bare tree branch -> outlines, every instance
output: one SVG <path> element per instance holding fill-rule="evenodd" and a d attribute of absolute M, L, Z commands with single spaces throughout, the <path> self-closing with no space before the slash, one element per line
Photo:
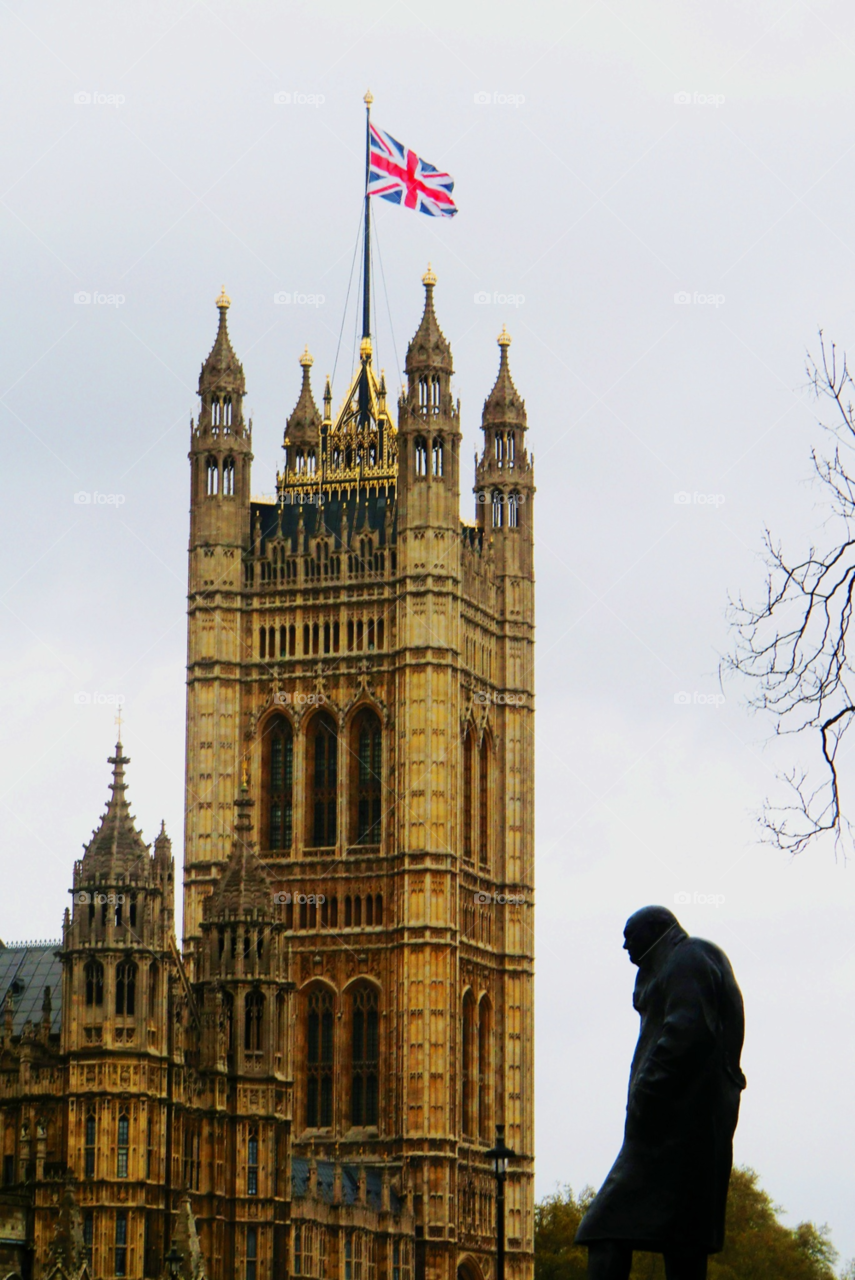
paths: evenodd
<path fill-rule="evenodd" d="M 722 660 L 722 674 L 738 674 L 749 681 L 748 707 L 772 715 L 777 735 L 801 734 L 814 741 L 822 781 L 810 784 L 808 770 L 795 769 L 781 778 L 791 794 L 790 803 L 765 803 L 760 821 L 764 840 L 791 854 L 803 852 L 817 837 L 830 833 L 845 855 L 853 844 L 853 830 L 842 809 L 838 760 L 841 743 L 855 716 L 855 670 L 847 645 L 855 589 L 855 387 L 845 356 L 819 332 L 819 360 L 808 354 L 806 370 L 810 388 L 818 400 L 831 399 L 835 407 L 832 423 L 820 423 L 836 442 L 830 455 L 811 450 L 812 466 L 828 511 L 824 524 L 828 549 L 810 548 L 803 559 L 791 561 L 767 528 L 763 541 L 767 574 L 764 599 L 757 605 L 746 603 L 741 595 L 730 601 L 729 616 L 735 639 L 733 651 Z"/>

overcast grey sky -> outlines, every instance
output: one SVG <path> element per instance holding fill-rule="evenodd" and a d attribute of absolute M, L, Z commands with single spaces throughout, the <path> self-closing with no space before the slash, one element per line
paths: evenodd
<path fill-rule="evenodd" d="M 823 848 L 792 862 L 757 844 L 752 815 L 791 756 L 763 748 L 768 725 L 745 716 L 737 686 L 715 699 L 728 591 L 760 592 L 759 544 L 766 523 L 797 549 L 823 518 L 808 480 L 810 447 L 819 437 L 802 367 L 818 327 L 855 348 L 855 9 L 830 0 L 703 4 L 586 0 L 581 3 L 231 2 L 20 3 L 3 3 L 0 410 L 3 430 L 2 825 L 4 868 L 0 937 L 57 937 L 74 861 L 105 804 L 115 697 L 124 696 L 132 805 L 148 840 L 164 818 L 178 848 L 182 829 L 188 427 L 200 365 L 213 341 L 220 284 L 231 294 L 230 335 L 245 368 L 255 426 L 254 492 L 271 491 L 285 420 L 298 394 L 302 345 L 313 351 L 316 394 L 334 360 L 360 210 L 364 89 L 373 89 L 375 122 L 454 175 L 460 216 L 440 223 L 381 204 L 376 218 L 390 306 L 380 290 L 379 357 L 393 383 L 423 305 L 420 278 L 429 259 L 438 275 L 437 311 L 454 353 L 467 448 L 475 451 L 481 405 L 495 377 L 501 324 L 512 332 L 511 369 L 527 404 L 536 471 L 538 642 L 538 1191 L 602 1180 L 620 1144 L 627 1073 L 638 1022 L 630 1004 L 634 973 L 620 948 L 624 918 L 645 902 L 675 903 L 684 925 L 727 949 L 746 996 L 748 1084 L 735 1150 L 792 1216 L 830 1222 L 840 1251 L 853 1256 L 854 874 Z M 353 326 L 349 320 L 336 375 L 337 398 L 351 373 Z M 315 298 L 277 306 L 276 292 Z M 81 492 L 123 500 L 74 502 Z"/>

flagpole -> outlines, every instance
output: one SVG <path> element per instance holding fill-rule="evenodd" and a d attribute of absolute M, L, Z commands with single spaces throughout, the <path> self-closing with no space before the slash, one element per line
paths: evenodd
<path fill-rule="evenodd" d="M 366 147 L 365 180 L 364 238 L 363 285 L 363 338 L 370 338 L 370 198 L 368 192 L 370 169 L 370 110 L 373 98 L 369 89 L 363 98 L 366 108 Z"/>

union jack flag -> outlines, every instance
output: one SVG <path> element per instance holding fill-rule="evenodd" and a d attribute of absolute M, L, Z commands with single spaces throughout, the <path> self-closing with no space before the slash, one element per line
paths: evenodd
<path fill-rule="evenodd" d="M 370 124 L 370 132 L 368 193 L 421 212 L 429 216 L 454 216 L 458 211 L 451 195 L 454 185 L 453 179 L 409 150 L 387 133 Z"/>

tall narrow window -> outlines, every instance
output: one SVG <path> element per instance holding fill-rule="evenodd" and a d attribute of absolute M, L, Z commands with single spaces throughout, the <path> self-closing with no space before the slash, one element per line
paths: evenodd
<path fill-rule="evenodd" d="M 519 493 L 513 492 L 508 496 L 508 528 L 519 528 L 519 510 L 521 503 L 521 498 Z"/>
<path fill-rule="evenodd" d="M 262 1034 L 263 1028 L 264 997 L 261 991 L 253 990 L 246 995 L 244 1005 L 245 1016 L 244 1023 L 244 1047 L 246 1051 L 254 1053 L 261 1053 L 263 1042 Z"/>
<path fill-rule="evenodd" d="M 103 968 L 100 962 L 91 959 L 86 965 L 84 970 L 85 990 L 85 1000 L 87 1006 L 100 1006 L 103 1002 Z"/>
<path fill-rule="evenodd" d="M 156 1015 L 157 1008 L 158 988 L 158 966 L 156 962 L 152 962 L 149 971 L 149 983 L 148 1010 L 149 1018 L 154 1019 Z"/>
<path fill-rule="evenodd" d="M 137 968 L 133 961 L 119 963 L 116 970 L 116 1015 L 133 1016 L 135 1012 L 135 999 Z"/>
<path fill-rule="evenodd" d="M 420 436 L 415 438 L 414 443 L 414 451 L 415 473 L 416 477 L 425 477 L 428 473 L 428 447 L 426 439 Z"/>
<path fill-rule="evenodd" d="M 376 1125 L 378 1120 L 379 1054 L 378 1000 L 376 988 L 365 984 L 357 987 L 352 996 L 351 1081 L 351 1123 L 356 1126 Z"/>
<path fill-rule="evenodd" d="M 435 437 L 432 446 L 432 473 L 434 477 L 442 477 L 443 473 L 443 442 L 441 437 Z"/>
<path fill-rule="evenodd" d="M 491 1047 L 491 1008 L 488 996 L 483 996 L 479 1002 L 478 1011 L 479 1018 L 478 1025 L 478 1131 L 481 1140 L 490 1140 L 491 1130 L 492 1072 Z"/>
<path fill-rule="evenodd" d="M 97 1123 L 94 1111 L 86 1114 L 84 1134 L 84 1173 L 86 1177 L 94 1177 L 95 1171 Z"/>
<path fill-rule="evenodd" d="M 489 864 L 489 782 L 490 778 L 489 761 L 490 747 L 486 731 L 483 736 L 479 750 L 479 796 L 478 835 L 479 863 L 482 868 L 486 868 Z"/>
<path fill-rule="evenodd" d="M 336 810 L 337 806 L 337 735 L 334 721 L 328 713 L 322 712 L 312 722 L 309 739 L 310 755 L 310 822 L 313 835 L 313 845 L 318 848 L 327 848 L 335 846 L 337 838 Z"/>
<path fill-rule="evenodd" d="M 114 1275 L 121 1278 L 127 1276 L 127 1235 L 128 1219 L 126 1211 L 117 1211 L 115 1221 Z"/>
<path fill-rule="evenodd" d="M 117 1178 L 128 1178 L 129 1134 L 129 1118 L 126 1112 L 122 1112 L 119 1117 L 118 1124 L 117 1147 Z"/>
<path fill-rule="evenodd" d="M 223 464 L 223 496 L 234 496 L 235 490 L 235 461 L 233 457 L 227 457 Z"/>
<path fill-rule="evenodd" d="M 259 631 L 259 655 L 261 659 L 265 659 L 267 655 L 267 628 L 263 625 Z"/>
<path fill-rule="evenodd" d="M 85 1257 L 91 1269 L 94 1235 L 94 1212 L 88 1209 L 83 1216 L 83 1240 Z"/>
<path fill-rule="evenodd" d="M 296 1276 L 302 1276 L 303 1272 L 302 1263 L 302 1229 L 301 1224 L 295 1223 L 293 1229 L 293 1274 Z"/>
<path fill-rule="evenodd" d="M 352 840 L 358 844 L 379 844 L 381 836 L 382 771 L 382 733 L 380 720 L 373 711 L 364 710 L 355 717 L 352 732 L 351 755 L 353 766 L 351 789 L 354 801 Z"/>
<path fill-rule="evenodd" d="M 307 1060 L 306 1123 L 309 1128 L 328 1127 L 332 1124 L 333 1075 L 333 1000 L 330 992 L 322 988 L 316 988 L 309 994 L 307 1018 Z"/>
<path fill-rule="evenodd" d="M 435 373 L 431 375 L 430 390 L 430 406 L 431 410 L 434 414 L 438 414 L 440 410 L 441 398 L 441 387 L 440 376 Z"/>
<path fill-rule="evenodd" d="M 249 1135 L 247 1152 L 247 1195 L 258 1195 L 258 1153 L 259 1147 L 257 1130 L 251 1129 Z"/>
<path fill-rule="evenodd" d="M 468 862 L 473 860 L 473 732 L 470 726 L 466 733 L 463 746 L 463 856 Z"/>
<path fill-rule="evenodd" d="M 465 1136 L 472 1137 L 474 1133 L 475 1053 L 475 1001 L 472 993 L 469 989 L 464 996 L 462 1012 L 461 1056 L 462 1092 L 462 1131 Z"/>
<path fill-rule="evenodd" d="M 246 1273 L 245 1280 L 257 1280 L 257 1228 L 253 1227 L 246 1227 Z"/>
<path fill-rule="evenodd" d="M 135 892 L 130 894 L 129 913 L 129 924 L 131 928 L 136 928 L 137 920 L 137 897 Z"/>
<path fill-rule="evenodd" d="M 492 523 L 494 528 L 500 528 L 503 526 L 504 494 L 496 490 L 492 496 Z"/>
<path fill-rule="evenodd" d="M 263 761 L 264 797 L 267 809 L 266 821 L 267 847 L 271 852 L 279 851 L 286 852 L 291 850 L 293 835 L 293 787 L 294 741 L 292 727 L 285 716 L 277 715 L 265 724 L 263 740 Z"/>
<path fill-rule="evenodd" d="M 208 458 L 206 466 L 207 483 L 206 490 L 208 496 L 216 496 L 219 491 L 219 470 L 216 458 Z"/>

